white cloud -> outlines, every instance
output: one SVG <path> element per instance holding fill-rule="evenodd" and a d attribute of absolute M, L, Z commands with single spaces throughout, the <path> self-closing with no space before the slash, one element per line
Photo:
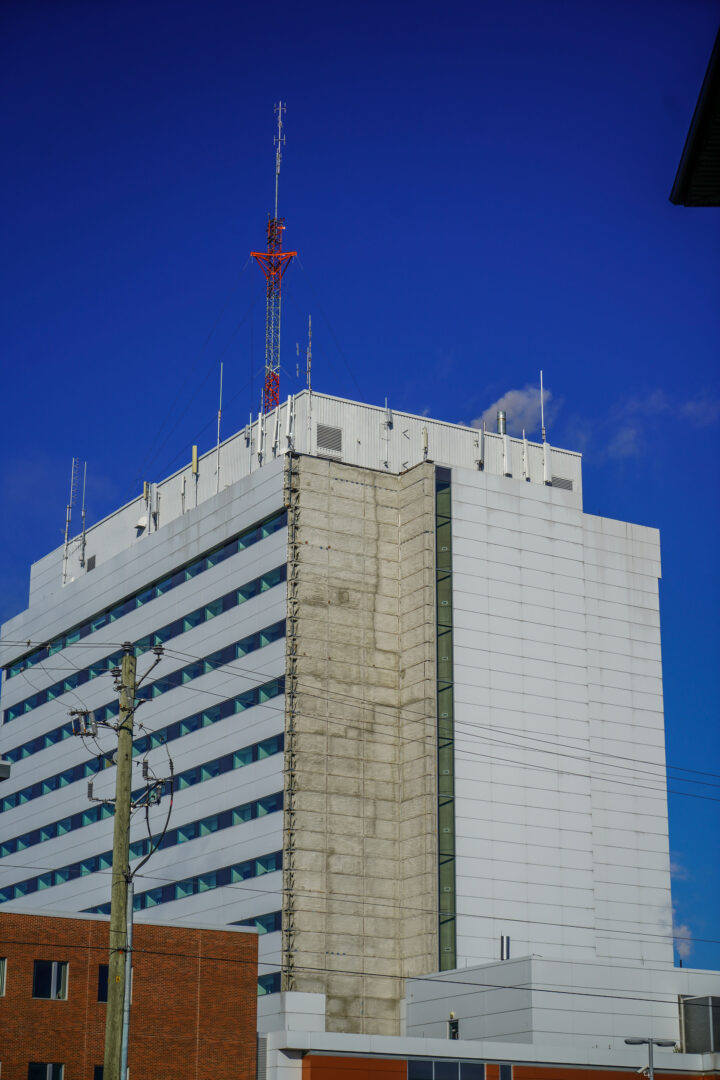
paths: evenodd
<path fill-rule="evenodd" d="M 508 432 L 519 436 L 524 429 L 528 434 L 540 429 L 540 388 L 529 384 L 522 389 L 509 390 L 490 406 L 478 417 L 471 421 L 471 427 L 482 428 L 484 423 L 488 430 L 496 430 L 497 411 L 505 411 L 506 415 Z M 552 398 L 551 392 L 544 388 L 543 397 L 546 409 Z"/>
<path fill-rule="evenodd" d="M 676 860 L 671 858 L 670 867 L 670 871 L 672 880 L 683 881 L 688 880 L 689 877 L 687 869 L 681 863 Z"/>
<path fill-rule="evenodd" d="M 673 935 L 675 948 L 679 957 L 685 959 L 691 955 L 694 947 L 692 937 L 692 932 L 688 925 L 679 922 L 675 909 L 673 907 Z"/>
<path fill-rule="evenodd" d="M 608 415 L 603 420 L 594 422 L 588 421 L 578 422 L 583 447 L 587 450 L 592 446 L 596 459 L 609 458 L 617 460 L 640 457 L 647 452 L 658 432 L 658 423 L 683 423 L 694 428 L 707 427 L 720 420 L 720 400 L 705 392 L 684 401 L 671 399 L 663 389 L 657 388 L 641 396 L 622 399 L 615 404 Z"/>
<path fill-rule="evenodd" d="M 712 398 L 707 395 L 703 395 L 696 399 L 687 401 L 680 406 L 680 414 L 693 425 L 699 427 L 709 426 L 717 421 L 720 417 L 720 400 Z"/>

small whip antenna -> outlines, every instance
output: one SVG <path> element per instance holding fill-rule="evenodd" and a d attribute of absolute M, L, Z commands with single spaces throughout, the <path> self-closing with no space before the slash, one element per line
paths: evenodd
<path fill-rule="evenodd" d="M 306 365 L 307 387 L 309 392 L 311 392 L 311 371 L 312 349 L 312 330 L 311 317 L 309 314 L 308 319 L 308 341 L 306 353 Z"/>
<path fill-rule="evenodd" d="M 278 203 L 279 179 L 282 157 L 282 147 L 285 142 L 285 137 L 283 134 L 283 123 L 282 116 L 286 111 L 286 107 L 281 100 L 275 107 L 278 123 L 278 129 L 277 134 L 274 139 L 274 144 L 276 148 L 275 188 L 274 216 L 277 220 L 278 214 Z"/>
<path fill-rule="evenodd" d="M 62 582 L 63 586 L 67 580 L 70 529 L 72 508 L 77 500 L 78 488 L 79 458 L 72 457 L 71 476 L 69 499 L 66 509 L 66 518 L 64 538 L 64 550 L 63 561 Z"/>
<path fill-rule="evenodd" d="M 217 431 L 216 454 L 216 492 L 219 492 L 220 486 L 220 453 L 221 431 L 222 400 L 223 384 L 223 363 L 221 360 L 220 367 L 219 406 L 217 416 Z"/>
<path fill-rule="evenodd" d="M 86 534 L 86 491 L 87 469 L 87 462 L 84 462 L 84 468 L 82 494 L 81 521 L 82 535 L 81 540 L 80 563 L 81 568 L 85 566 Z"/>
<path fill-rule="evenodd" d="M 540 397 L 541 419 L 541 432 L 542 442 L 546 443 L 546 432 L 544 418 L 544 401 L 543 378 L 543 371 L 540 369 Z"/>

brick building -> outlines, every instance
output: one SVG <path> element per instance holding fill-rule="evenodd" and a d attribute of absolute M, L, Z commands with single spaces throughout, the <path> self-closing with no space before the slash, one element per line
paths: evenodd
<path fill-rule="evenodd" d="M 128 1067 L 133 1080 L 252 1080 L 256 1072 L 257 933 L 236 927 L 219 930 L 195 926 L 169 926 L 139 922 L 134 931 L 133 988 Z M 101 1080 L 106 1012 L 108 921 L 102 917 L 62 917 L 12 912 L 0 914 L 0 1065 L 2 1080 Z"/>

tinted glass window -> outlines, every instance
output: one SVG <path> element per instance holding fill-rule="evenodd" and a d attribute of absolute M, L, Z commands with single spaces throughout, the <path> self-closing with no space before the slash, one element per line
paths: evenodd
<path fill-rule="evenodd" d="M 421 1059 L 417 1060 L 412 1060 L 408 1061 L 408 1080 L 433 1080 L 433 1064 L 432 1060 L 426 1059 Z"/>
<path fill-rule="evenodd" d="M 107 1002 L 108 998 L 108 964 L 101 964 L 98 968 L 98 1002 Z"/>
<path fill-rule="evenodd" d="M 435 1061 L 434 1080 L 458 1080 L 458 1062 Z"/>

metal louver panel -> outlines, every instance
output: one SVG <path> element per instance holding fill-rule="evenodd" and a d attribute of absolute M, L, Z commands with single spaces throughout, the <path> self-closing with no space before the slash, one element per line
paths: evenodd
<path fill-rule="evenodd" d="M 569 491 L 573 491 L 573 480 L 561 477 L 552 476 L 552 486 Z"/>
<path fill-rule="evenodd" d="M 317 423 L 317 446 L 319 450 L 321 449 L 335 453 L 342 454 L 342 429 Z"/>

